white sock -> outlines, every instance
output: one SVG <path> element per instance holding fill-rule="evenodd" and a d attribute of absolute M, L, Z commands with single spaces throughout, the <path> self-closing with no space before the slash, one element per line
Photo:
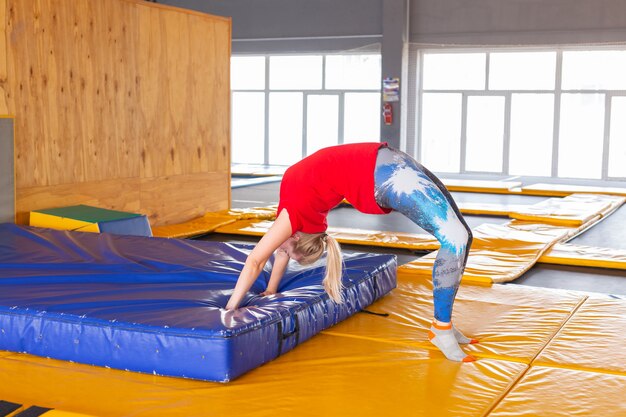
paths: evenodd
<path fill-rule="evenodd" d="M 429 338 L 432 344 L 439 348 L 440 351 L 450 360 L 460 362 L 467 362 L 476 361 L 475 357 L 468 355 L 460 348 L 454 331 L 452 325 L 442 326 L 432 323 L 429 333 Z M 458 333 L 464 337 L 460 332 Z"/>
<path fill-rule="evenodd" d="M 462 332 L 458 330 L 454 324 L 452 326 L 453 333 L 458 343 L 463 344 L 473 344 L 478 343 L 478 340 L 476 339 L 466 337 Z"/>

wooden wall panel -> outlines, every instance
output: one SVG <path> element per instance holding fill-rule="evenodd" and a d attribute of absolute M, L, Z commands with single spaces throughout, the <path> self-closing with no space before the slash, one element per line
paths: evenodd
<path fill-rule="evenodd" d="M 199 173 L 183 175 L 146 178 L 141 180 L 141 194 L 140 198 L 142 203 L 141 212 L 145 213 L 152 219 L 154 224 L 168 224 L 177 223 L 180 218 L 193 219 L 201 216 L 208 211 L 218 211 L 224 208 L 222 202 L 226 199 L 230 198 L 229 193 L 230 189 L 222 186 L 230 181 L 229 174 L 225 172 L 211 172 L 209 173 Z M 206 203 L 204 208 L 189 203 L 197 200 L 201 198 Z"/>
<path fill-rule="evenodd" d="M 5 87 L 7 83 L 7 53 L 6 46 L 7 42 L 6 37 L 7 36 L 6 29 L 6 22 L 7 18 L 6 13 L 6 0 L 0 0 L 0 115 L 8 115 L 8 108 Z"/>
<path fill-rule="evenodd" d="M 141 212 L 140 199 L 140 178 L 135 178 L 107 180 L 103 181 L 85 182 L 77 185 L 73 183 L 56 185 L 28 187 L 16 190 L 16 223 L 24 224 L 28 222 L 28 212 L 37 209 L 51 207 L 58 207 L 83 204 L 137 213 Z"/>
<path fill-rule="evenodd" d="M 229 137 L 229 118 L 222 117 L 225 111 L 229 113 L 229 88 L 224 88 L 229 79 L 229 67 L 222 64 L 229 59 L 230 52 L 221 46 L 229 43 L 230 33 L 218 22 L 203 24 L 192 16 L 180 14 L 174 19 L 166 18 L 154 8 L 142 8 L 140 17 L 139 49 L 142 53 L 139 63 L 141 79 L 158 86 L 160 91 L 148 91 L 146 95 L 140 97 L 148 130 L 147 138 L 154 139 L 165 147 L 163 152 L 149 152 L 150 141 L 144 144 L 143 175 L 147 177 L 193 173 L 228 169 L 229 154 L 229 144 L 222 139 Z M 216 85 L 227 94 L 206 94 L 206 85 Z M 154 65 L 159 61 L 167 61 L 170 65 Z M 201 115 L 194 109 L 204 109 Z M 207 142 L 214 146 L 207 147 Z M 164 128 L 163 119 L 167 121 Z"/>
<path fill-rule="evenodd" d="M 151 216 L 152 223 L 186 221 L 192 213 L 230 207 L 229 169 L 230 161 L 230 103 L 229 70 L 231 25 L 228 19 L 135 0 L 0 0 L 0 20 L 5 13 L 7 45 L 5 53 L 0 49 L 0 111 L 5 100 L 8 113 L 15 115 L 17 208 L 20 220 L 30 210 L 69 204 L 88 203 L 112 209 L 138 208 Z M 112 184 L 118 182 L 125 195 L 115 195 Z M 175 200 L 176 204 L 159 203 L 154 196 Z M 212 188 L 199 187 L 197 183 L 208 178 Z M 182 181 L 177 187 L 171 185 L 178 177 Z M 3 58 L 7 77 L 2 78 Z M 202 194 L 193 194 L 193 190 L 202 190 Z M 213 178 L 226 179 L 221 184 Z"/>

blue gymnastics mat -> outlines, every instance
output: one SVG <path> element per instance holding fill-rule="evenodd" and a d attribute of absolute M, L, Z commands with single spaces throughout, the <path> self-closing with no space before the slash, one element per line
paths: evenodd
<path fill-rule="evenodd" d="M 346 254 L 343 280 L 345 302 L 339 305 L 331 301 L 322 289 L 323 266 L 322 262 L 306 267 L 291 263 L 281 283 L 280 294 L 266 298 L 256 295 L 265 289 L 271 270 L 266 266 L 242 304 L 246 307 L 231 312 L 224 309 L 251 246 L 211 242 L 61 231 L 5 224 L 0 224 L 0 349 L 82 363 L 154 374 L 226 382 L 290 350 L 319 332 L 354 314 L 394 288 L 396 284 L 396 259 L 394 255 Z"/>

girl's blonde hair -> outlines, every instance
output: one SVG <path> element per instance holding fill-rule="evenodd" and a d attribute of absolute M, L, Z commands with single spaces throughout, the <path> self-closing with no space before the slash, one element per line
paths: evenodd
<path fill-rule="evenodd" d="M 310 264 L 318 260 L 326 248 L 327 254 L 327 259 L 325 275 L 323 282 L 324 287 L 329 296 L 337 303 L 343 303 L 341 291 L 342 287 L 342 256 L 339 244 L 334 238 L 324 233 L 309 234 L 300 232 L 300 236 L 295 246 L 294 251 L 302 256 L 299 262 L 304 265 Z"/>

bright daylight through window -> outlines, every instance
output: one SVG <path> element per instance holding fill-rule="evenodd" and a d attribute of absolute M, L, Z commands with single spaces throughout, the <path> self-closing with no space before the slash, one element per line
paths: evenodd
<path fill-rule="evenodd" d="M 535 51 L 445 52 L 435 51 L 422 53 L 420 87 L 418 142 L 422 162 L 437 172 L 470 173 L 593 179 L 626 178 L 626 102 L 626 51 L 618 50 L 579 51 L 575 50 L 543 50 Z"/>
<path fill-rule="evenodd" d="M 361 54 L 355 55 L 254 56 L 235 56 L 231 60 L 232 118 L 232 163 L 290 165 L 321 148 L 342 143 L 380 140 L 380 94 L 381 58 L 379 54 Z"/>

